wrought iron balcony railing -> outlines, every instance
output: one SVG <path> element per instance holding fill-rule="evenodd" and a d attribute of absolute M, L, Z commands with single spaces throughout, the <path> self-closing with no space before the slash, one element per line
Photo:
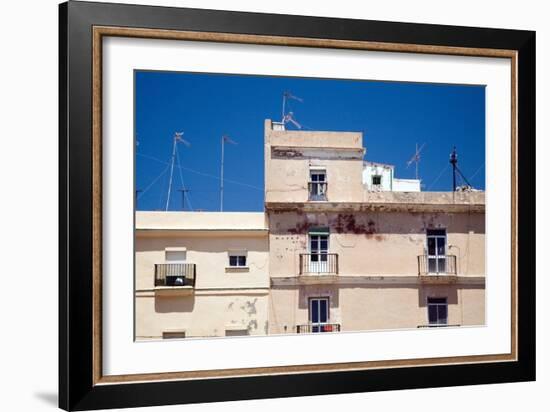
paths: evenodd
<path fill-rule="evenodd" d="M 338 254 L 332 253 L 307 253 L 299 255 L 300 259 L 299 265 L 300 267 L 300 275 L 334 275 L 338 274 Z"/>
<path fill-rule="evenodd" d="M 196 272 L 196 265 L 191 263 L 165 263 L 163 264 L 155 264 L 155 286 L 195 286 Z"/>
<path fill-rule="evenodd" d="M 311 201 L 326 201 L 328 196 L 326 196 L 328 185 L 327 187 L 327 182 L 308 182 L 308 191 L 309 197 L 307 198 Z"/>
<path fill-rule="evenodd" d="M 456 256 L 452 255 L 433 256 L 425 255 L 418 255 L 418 271 L 419 275 L 423 276 L 430 275 L 437 275 L 441 276 L 450 275 L 456 275 L 457 273 Z"/>
<path fill-rule="evenodd" d="M 296 325 L 296 333 L 315 333 L 336 332 L 340 332 L 341 328 L 341 325 L 336 323 L 324 323 L 320 324 L 312 324 Z"/>

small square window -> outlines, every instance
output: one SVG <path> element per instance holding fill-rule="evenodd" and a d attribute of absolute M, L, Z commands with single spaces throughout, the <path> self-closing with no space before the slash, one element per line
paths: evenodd
<path fill-rule="evenodd" d="M 249 336 L 250 334 L 248 330 L 249 329 L 228 329 L 226 330 L 225 331 L 225 336 L 228 337 L 245 336 Z"/>
<path fill-rule="evenodd" d="M 234 254 L 236 255 L 230 255 L 229 258 L 229 266 L 232 267 L 246 267 L 246 255 L 238 255 Z"/>
<path fill-rule="evenodd" d="M 165 339 L 182 339 L 186 337 L 186 335 L 185 331 L 168 331 L 162 333 L 162 338 Z"/>
<path fill-rule="evenodd" d="M 381 181 L 382 177 L 381 175 L 373 175 L 372 178 L 372 185 L 376 186 L 380 186 L 381 185 Z"/>

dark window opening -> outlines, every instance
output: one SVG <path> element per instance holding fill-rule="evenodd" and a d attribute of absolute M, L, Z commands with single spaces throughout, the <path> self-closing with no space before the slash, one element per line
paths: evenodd
<path fill-rule="evenodd" d="M 428 310 L 428 320 L 430 325 L 446 325 L 448 317 L 448 311 L 447 298 L 428 298 L 427 304 Z"/>
<path fill-rule="evenodd" d="M 229 265 L 232 267 L 242 267 L 246 266 L 246 256 L 242 255 L 233 255 L 229 256 Z"/>

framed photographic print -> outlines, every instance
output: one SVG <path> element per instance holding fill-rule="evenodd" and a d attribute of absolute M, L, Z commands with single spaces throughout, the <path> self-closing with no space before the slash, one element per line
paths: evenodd
<path fill-rule="evenodd" d="M 523 31 L 69 1 L 60 6 L 60 408 L 80 410 L 535 380 L 535 164 L 535 32 Z"/>

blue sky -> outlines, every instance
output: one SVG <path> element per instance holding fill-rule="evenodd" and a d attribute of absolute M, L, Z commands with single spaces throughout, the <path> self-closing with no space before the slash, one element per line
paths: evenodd
<path fill-rule="evenodd" d="M 295 117 L 307 130 L 360 131 L 364 133 L 363 142 L 367 150 L 365 160 L 396 165 L 396 177 L 414 178 L 414 166 L 407 168 L 406 162 L 414 154 L 415 143 L 424 144 L 419 169 L 424 191 L 452 191 L 452 175 L 449 156 L 453 146 L 457 147 L 460 168 L 473 186 L 485 190 L 485 86 L 473 86 L 323 79 L 135 71 L 136 188 L 141 191 L 138 195 L 138 210 L 165 210 L 170 170 L 166 168 L 170 162 L 174 132 L 182 131 L 190 147 L 178 143 L 179 164 L 174 169 L 169 210 L 182 210 L 182 196 L 178 189 L 188 188 L 185 209 L 219 210 L 221 138 L 224 133 L 239 144 L 225 146 L 224 211 L 263 211 L 263 133 L 264 119 L 281 120 L 282 93 L 287 90 L 304 101 L 289 100 Z"/>

